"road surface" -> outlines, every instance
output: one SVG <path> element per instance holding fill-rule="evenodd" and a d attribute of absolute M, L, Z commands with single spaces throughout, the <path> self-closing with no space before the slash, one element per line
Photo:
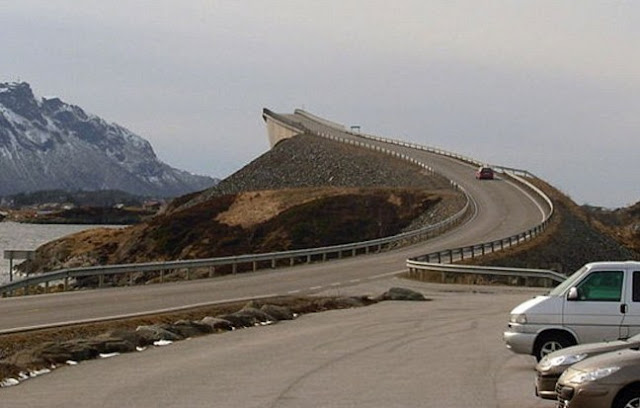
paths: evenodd
<path fill-rule="evenodd" d="M 108 408 L 171 407 L 210 407 L 225 408 L 250 407 L 273 408 L 314 407 L 374 408 L 385 407 L 447 407 L 552 408 L 553 403 L 533 397 L 534 357 L 515 355 L 506 349 L 501 337 L 510 309 L 518 303 L 542 291 L 535 289 L 426 284 L 394 278 L 387 278 L 341 288 L 328 289 L 322 293 L 347 295 L 378 294 L 393 286 L 409 287 L 424 293 L 432 302 L 383 302 L 369 307 L 318 313 L 273 325 L 210 335 L 130 354 L 63 367 L 51 373 L 0 391 L 1 406 L 41 407 L 46 408 L 75 406 Z"/>

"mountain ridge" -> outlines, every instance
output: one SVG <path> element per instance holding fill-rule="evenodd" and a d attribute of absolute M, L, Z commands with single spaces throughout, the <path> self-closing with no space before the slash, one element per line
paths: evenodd
<path fill-rule="evenodd" d="M 117 124 L 108 122 L 97 116 L 86 112 L 78 106 L 66 103 L 57 97 L 36 99 L 29 84 L 25 82 L 0 83 L 0 195 L 51 189 L 81 190 L 95 190 L 116 189 L 137 194 L 169 197 L 205 189 L 215 184 L 216 180 L 207 176 L 196 175 L 172 167 L 158 159 L 150 143 L 145 139 Z"/>

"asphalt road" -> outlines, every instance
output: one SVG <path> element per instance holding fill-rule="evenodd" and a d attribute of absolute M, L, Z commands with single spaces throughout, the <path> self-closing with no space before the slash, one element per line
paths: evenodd
<path fill-rule="evenodd" d="M 549 403 L 536 400 L 532 393 L 533 358 L 514 355 L 504 348 L 501 336 L 511 308 L 534 293 L 525 289 L 447 287 L 399 280 L 392 276 L 405 270 L 406 257 L 503 238 L 530 228 L 543 219 L 539 203 L 507 180 L 476 181 L 471 166 L 426 152 L 415 152 L 441 173 L 465 187 L 477 202 L 478 212 L 467 224 L 422 244 L 387 253 L 199 281 L 0 299 L 0 330 L 107 317 L 203 303 L 273 295 L 319 293 L 361 295 L 375 287 L 377 294 L 390 286 L 416 286 L 435 301 L 425 303 L 385 303 L 362 309 L 322 313 L 271 326 L 194 339 L 163 348 L 67 367 L 14 387 L 0 390 L 0 406 L 63 407 L 74 405 L 86 407 L 381 407 L 445 406 L 450 407 L 552 407 Z"/>
<path fill-rule="evenodd" d="M 261 407 L 268 408 L 313 407 L 375 408 L 384 407 L 485 407 L 552 408 L 553 403 L 536 398 L 533 394 L 534 357 L 515 355 L 506 349 L 501 338 L 511 308 L 541 290 L 428 284 L 393 278 L 388 278 L 341 288 L 329 289 L 322 294 L 376 295 L 393 286 L 409 287 L 420 291 L 433 301 L 427 302 L 383 302 L 369 307 L 305 315 L 293 321 L 196 338 L 135 353 L 63 367 L 49 374 L 0 390 L 1 406 L 42 407 L 67 407 L 72 406 L 113 408 L 142 407 Z"/>
<path fill-rule="evenodd" d="M 502 238 L 527 229 L 541 221 L 542 214 L 536 202 L 524 194 L 514 184 L 500 179 L 488 182 L 475 180 L 472 167 L 434 155 L 433 162 L 444 172 L 464 185 L 474 197 L 478 205 L 478 214 L 465 225 L 422 244 L 396 251 L 316 264 L 249 273 L 215 279 L 157 285 L 82 291 L 38 296 L 17 297 L 0 299 L 0 331 L 10 329 L 81 320 L 94 319 L 195 304 L 249 297 L 315 292 L 331 285 L 342 286 L 403 271 L 407 257 Z"/>

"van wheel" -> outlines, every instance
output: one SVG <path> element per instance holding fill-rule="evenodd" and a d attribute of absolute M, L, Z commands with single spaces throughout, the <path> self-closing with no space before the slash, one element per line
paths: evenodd
<path fill-rule="evenodd" d="M 635 388 L 631 388 L 623 391 L 617 396 L 613 405 L 613 408 L 640 408 L 640 389 Z"/>
<path fill-rule="evenodd" d="M 553 352 L 576 344 L 575 343 L 574 339 L 568 335 L 560 333 L 550 333 L 541 335 L 536 341 L 534 349 L 534 355 L 539 362 L 544 356 Z"/>

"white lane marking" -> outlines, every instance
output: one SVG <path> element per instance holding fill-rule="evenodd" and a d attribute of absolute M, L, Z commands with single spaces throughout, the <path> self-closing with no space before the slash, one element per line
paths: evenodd
<path fill-rule="evenodd" d="M 361 282 L 361 279 L 353 279 L 348 282 L 350 283 L 356 283 Z"/>
<path fill-rule="evenodd" d="M 376 279 L 383 278 L 396 275 L 402 273 L 406 272 L 409 270 L 405 268 L 405 269 L 389 272 L 376 275 L 369 277 L 366 279 L 371 280 Z"/>
<path fill-rule="evenodd" d="M 330 286 L 333 287 L 339 286 L 343 284 L 340 282 L 333 282 L 335 283 L 331 283 Z"/>
<path fill-rule="evenodd" d="M 299 293 L 302 291 L 300 290 L 290 290 L 292 291 L 288 291 L 287 294 L 294 294 Z"/>
<path fill-rule="evenodd" d="M 514 183 L 509 180 L 503 180 L 512 186 L 517 189 L 530 199 L 542 214 L 542 221 L 544 221 L 546 215 L 544 209 L 538 202 L 530 193 L 526 191 L 520 186 Z"/>
<path fill-rule="evenodd" d="M 313 286 L 315 287 L 310 287 L 309 290 L 317 290 L 322 289 L 322 286 Z"/>

